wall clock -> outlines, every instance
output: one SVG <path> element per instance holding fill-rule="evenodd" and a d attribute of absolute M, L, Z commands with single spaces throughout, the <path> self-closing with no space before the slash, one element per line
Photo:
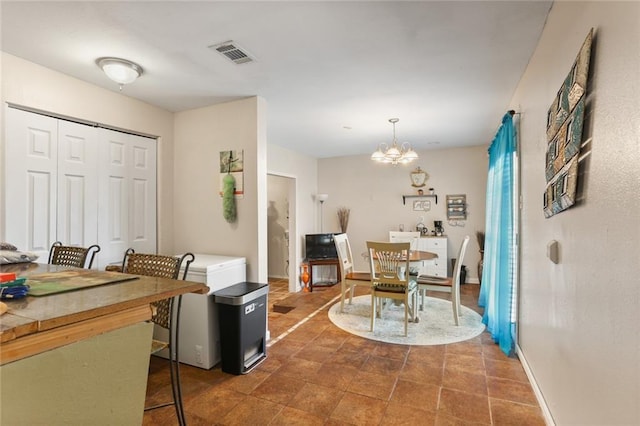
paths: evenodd
<path fill-rule="evenodd" d="M 421 187 L 425 186 L 426 181 L 428 177 L 427 173 L 424 171 L 419 167 L 418 168 L 410 173 L 412 185 L 414 187 Z"/>

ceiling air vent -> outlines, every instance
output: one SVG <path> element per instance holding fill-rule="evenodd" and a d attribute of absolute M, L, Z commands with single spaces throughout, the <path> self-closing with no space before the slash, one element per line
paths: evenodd
<path fill-rule="evenodd" d="M 228 41 L 226 42 L 210 46 L 208 48 L 214 49 L 226 57 L 230 60 L 237 64 L 242 64 L 255 61 L 247 52 L 243 50 L 239 47 L 232 41 Z"/>

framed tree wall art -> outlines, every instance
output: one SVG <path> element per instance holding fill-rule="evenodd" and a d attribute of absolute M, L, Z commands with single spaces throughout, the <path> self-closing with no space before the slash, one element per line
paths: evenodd
<path fill-rule="evenodd" d="M 578 160 L 581 146 L 586 92 L 593 33 L 591 29 L 584 42 L 575 61 L 557 93 L 547 113 L 547 145 L 545 161 L 545 169 L 546 187 L 543 196 L 543 209 L 546 219 L 565 210 L 575 204 L 578 174 Z"/>
<path fill-rule="evenodd" d="M 230 150 L 228 151 L 220 151 L 220 162 L 219 185 L 219 193 L 222 197 L 224 184 L 223 183 L 224 178 L 227 174 L 231 174 L 235 178 L 234 198 L 243 198 L 244 192 L 243 170 L 244 166 L 243 150 Z"/>

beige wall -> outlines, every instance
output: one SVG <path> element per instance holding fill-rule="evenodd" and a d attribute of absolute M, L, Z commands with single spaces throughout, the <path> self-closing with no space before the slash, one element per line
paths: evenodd
<path fill-rule="evenodd" d="M 640 199 L 638 195 L 640 154 L 640 54 L 640 2 L 555 2 L 540 41 L 514 96 L 511 106 L 522 113 L 521 119 L 523 212 L 522 217 L 522 259 L 519 324 L 519 344 L 523 355 L 556 423 L 560 425 L 621 425 L 640 424 L 640 301 L 638 244 L 640 240 Z M 549 219 L 543 217 L 542 196 L 545 185 L 544 167 L 546 144 L 545 130 L 547 110 L 569 70 L 591 26 L 595 31 L 583 137 L 590 153 L 580 165 L 580 204 Z M 560 243 L 560 264 L 553 264 L 546 257 L 546 245 L 552 239 Z"/>
<path fill-rule="evenodd" d="M 479 252 L 475 239 L 475 231 L 484 230 L 486 181 L 488 164 L 486 146 L 426 151 L 419 152 L 420 158 L 415 164 L 394 166 L 375 163 L 366 155 L 320 159 L 318 169 L 318 191 L 330 194 L 324 206 L 325 232 L 340 232 L 337 214 L 338 207 L 350 208 L 350 219 L 347 231 L 352 247 L 356 269 L 365 270 L 369 268 L 361 254 L 366 251 L 366 240 L 388 241 L 388 231 L 395 230 L 403 223 L 405 231 L 413 230 L 422 216 L 428 229 L 433 230 L 433 220 L 442 220 L 448 239 L 448 258 L 455 257 L 464 236 L 469 234 L 471 242 L 463 263 L 468 267 L 468 281 L 477 282 L 477 267 Z M 433 186 L 438 197 L 438 203 L 431 199 L 431 210 L 427 212 L 415 212 L 410 198 L 404 206 L 402 196 L 416 194 L 416 189 L 411 186 L 410 172 L 419 166 L 429 174 L 424 191 Z M 468 220 L 463 222 L 464 226 L 451 226 L 446 220 L 445 199 L 447 194 L 467 194 Z M 496 130 L 500 122 L 496 117 Z"/>
<path fill-rule="evenodd" d="M 318 222 L 319 208 L 313 197 L 317 193 L 318 171 L 318 160 L 269 143 L 267 165 L 269 174 L 288 177 L 295 180 L 295 190 L 291 200 L 290 215 L 291 225 L 295 232 L 290 238 L 291 250 L 294 255 L 295 260 L 290 267 L 290 291 L 299 289 L 300 282 L 299 277 L 299 266 L 304 256 L 304 234 L 319 232 Z"/>
<path fill-rule="evenodd" d="M 4 109 L 7 102 L 81 119 L 92 121 L 132 131 L 158 136 L 158 245 L 160 253 L 173 253 L 173 113 L 158 108 L 126 96 L 126 86 L 122 94 L 106 90 L 55 71 L 43 67 L 2 52 L 1 84 L 2 104 L 2 130 L 0 134 L 0 175 L 4 174 Z M 3 203 L 0 215 L 0 226 L 4 226 L 4 213 L 5 209 L 4 188 L 0 184 L 0 197 Z M 4 235 L 3 228 L 0 235 Z"/>
<path fill-rule="evenodd" d="M 175 138 L 177 148 L 175 154 L 175 247 L 177 252 L 187 251 L 234 256 L 247 257 L 247 280 L 266 282 L 267 276 L 266 233 L 266 156 L 261 153 L 266 149 L 266 138 L 260 115 L 266 113 L 263 99 L 253 97 L 247 99 L 181 112 L 175 114 Z M 244 150 L 244 197 L 237 199 L 237 222 L 227 223 L 222 214 L 222 200 L 219 194 L 220 159 L 219 152 L 228 150 Z M 264 236 L 259 230 L 259 216 L 264 215 Z"/>

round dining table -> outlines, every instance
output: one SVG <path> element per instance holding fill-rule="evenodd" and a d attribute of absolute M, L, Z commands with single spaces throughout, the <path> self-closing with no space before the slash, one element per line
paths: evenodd
<path fill-rule="evenodd" d="M 432 260 L 438 258 L 437 254 L 432 252 L 415 250 L 410 250 L 409 255 L 409 260 L 410 262 Z"/>

